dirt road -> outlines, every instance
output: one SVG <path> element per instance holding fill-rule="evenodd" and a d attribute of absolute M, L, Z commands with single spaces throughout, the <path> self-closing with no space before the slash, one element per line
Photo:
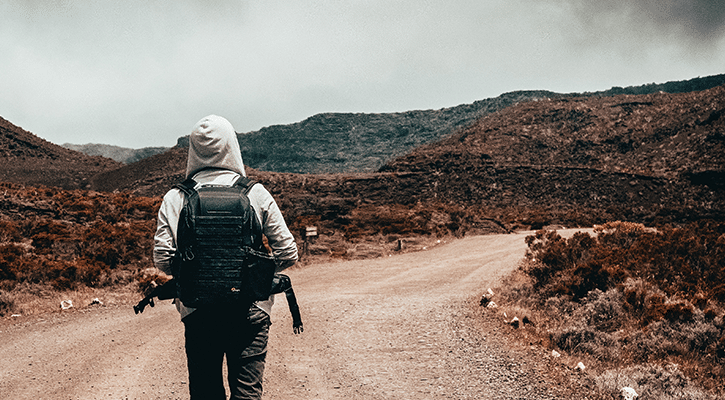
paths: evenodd
<path fill-rule="evenodd" d="M 532 351 L 512 346 L 490 326 L 482 330 L 478 302 L 481 294 L 517 265 L 525 250 L 524 233 L 465 238 L 424 251 L 380 259 L 312 265 L 288 271 L 300 304 L 306 331 L 294 336 L 284 296 L 276 297 L 265 381 L 265 399 L 406 399 L 561 398 L 563 389 L 546 381 Z M 182 326 L 172 305 L 167 301 L 137 316 L 129 308 L 102 308 L 41 317 L 0 326 L 0 399 L 188 399 Z"/>

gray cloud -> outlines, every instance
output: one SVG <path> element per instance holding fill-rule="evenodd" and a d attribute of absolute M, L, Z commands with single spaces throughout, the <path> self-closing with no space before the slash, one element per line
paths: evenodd
<path fill-rule="evenodd" d="M 668 40 L 675 40 L 686 46 L 708 47 L 715 44 L 725 36 L 725 3 L 721 0 L 572 0 L 567 2 L 590 36 L 609 36 L 603 32 L 614 30 L 620 30 L 636 39 L 654 39 L 653 36 L 658 35 Z"/>
<path fill-rule="evenodd" d="M 652 21 L 661 29 L 666 31 L 673 28 L 680 28 L 681 35 L 692 40 L 707 42 L 716 41 L 725 34 L 725 3 L 721 0 L 641 0 L 632 3 L 639 13 L 644 14 L 644 18 L 650 16 Z"/>
<path fill-rule="evenodd" d="M 715 2 L 571 0 L 422 0 L 263 0 L 178 0 L 172 4 L 142 0 L 77 2 L 61 0 L 5 0 L 0 3 L 0 115 L 52 142 L 100 142 L 131 147 L 171 145 L 202 116 L 212 113 L 226 116 L 238 131 L 250 131 L 269 125 L 295 122 L 320 112 L 389 112 L 446 107 L 495 96 L 510 90 L 543 89 L 558 91 L 588 91 L 722 73 L 725 60 L 723 9 Z"/>

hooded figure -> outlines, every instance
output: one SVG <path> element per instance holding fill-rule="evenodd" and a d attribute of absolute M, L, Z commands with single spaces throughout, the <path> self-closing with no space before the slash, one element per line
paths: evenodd
<path fill-rule="evenodd" d="M 259 399 L 262 393 L 262 381 L 273 297 L 267 300 L 255 302 L 249 309 L 222 306 L 213 308 L 194 309 L 186 306 L 178 299 L 173 300 L 185 326 L 186 351 L 189 371 L 189 386 L 192 399 L 225 399 L 226 395 L 221 374 L 223 357 L 227 356 L 228 378 L 232 399 Z M 240 176 L 246 176 L 240 149 L 235 131 L 229 121 L 222 117 L 211 115 L 200 120 L 190 133 L 186 178 L 193 178 L 197 189 L 204 185 L 233 185 Z M 253 185 L 247 195 L 279 266 L 277 272 L 294 265 L 298 258 L 297 247 L 280 211 L 275 201 L 267 190 L 260 183 Z M 184 202 L 184 193 L 175 188 L 165 194 L 158 215 L 157 230 L 155 235 L 153 256 L 155 266 L 167 274 L 171 274 L 171 262 L 176 251 L 177 227 Z"/>
<path fill-rule="evenodd" d="M 189 148 L 186 173 L 186 178 L 193 177 L 197 172 L 208 168 L 229 170 L 246 177 L 239 145 L 234 128 L 225 118 L 214 115 L 210 115 L 199 121 L 194 127 L 189 139 Z"/>

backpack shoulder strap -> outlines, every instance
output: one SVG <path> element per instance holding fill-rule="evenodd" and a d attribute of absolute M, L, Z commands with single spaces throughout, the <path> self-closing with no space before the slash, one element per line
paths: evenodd
<path fill-rule="evenodd" d="M 188 178 L 182 182 L 176 183 L 173 187 L 178 189 L 185 193 L 187 196 L 191 196 L 195 191 L 195 187 L 197 183 L 193 178 Z M 236 186 L 238 186 L 244 189 L 243 193 L 246 195 L 257 182 L 248 178 L 247 176 L 240 176 L 234 184 Z"/>
<path fill-rule="evenodd" d="M 247 195 L 253 186 L 259 182 L 252 180 L 245 176 L 240 175 L 239 179 L 236 181 L 234 185 L 244 188 L 244 194 Z"/>
<path fill-rule="evenodd" d="M 188 178 L 182 182 L 178 183 L 176 183 L 173 187 L 178 189 L 180 190 L 188 196 L 191 196 L 195 191 L 195 187 L 197 183 L 193 178 Z"/>

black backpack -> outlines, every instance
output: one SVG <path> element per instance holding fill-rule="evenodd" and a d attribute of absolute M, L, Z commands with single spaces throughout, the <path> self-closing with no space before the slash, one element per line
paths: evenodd
<path fill-rule="evenodd" d="M 242 176 L 233 186 L 205 185 L 195 190 L 196 182 L 191 178 L 174 186 L 185 194 L 184 205 L 180 214 L 177 232 L 177 251 L 172 264 L 172 272 L 175 277 L 178 297 L 186 306 L 195 307 L 222 305 L 244 305 L 259 300 L 265 300 L 270 297 L 276 262 L 264 245 L 262 227 L 246 195 L 256 182 Z"/>

